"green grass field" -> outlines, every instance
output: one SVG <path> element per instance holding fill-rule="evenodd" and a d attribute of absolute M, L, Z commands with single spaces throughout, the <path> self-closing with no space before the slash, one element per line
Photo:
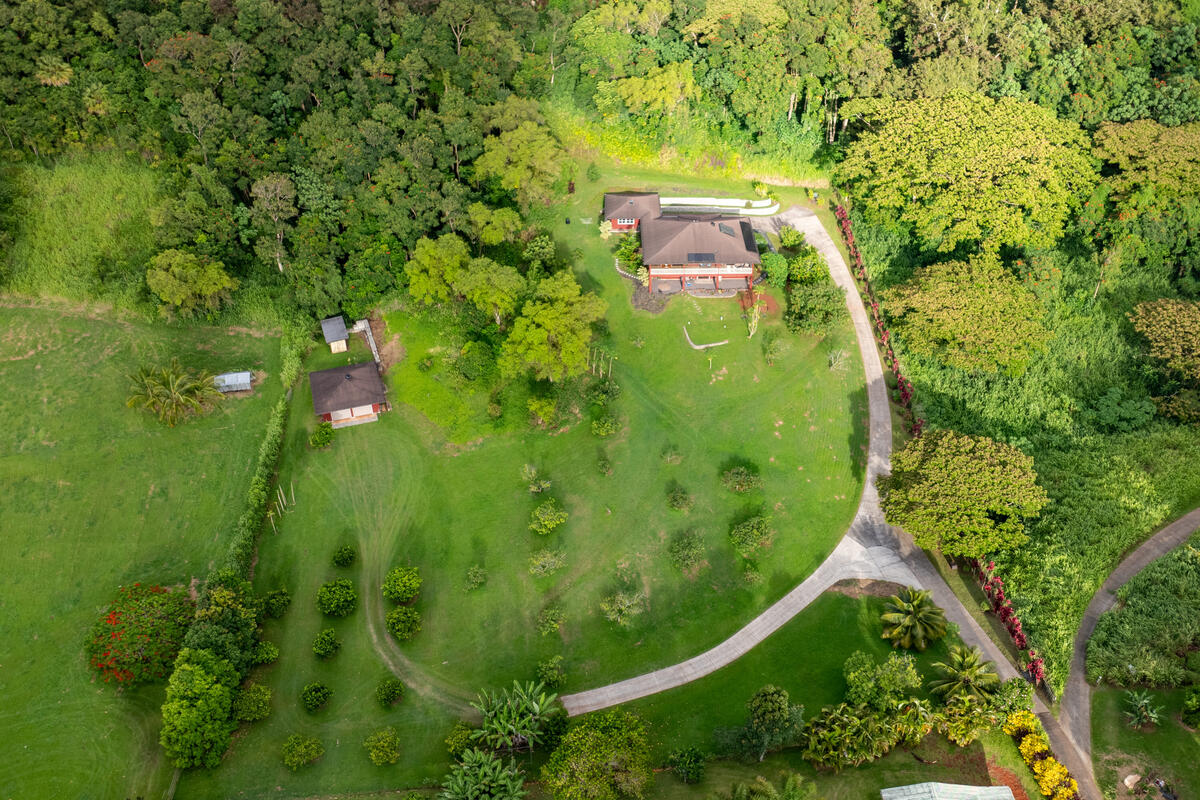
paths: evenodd
<path fill-rule="evenodd" d="M 1119 790 L 1118 797 L 1128 795 L 1121 782 L 1129 773 L 1163 777 L 1181 798 L 1200 797 L 1200 773 L 1197 769 L 1197 760 L 1200 756 L 1200 735 L 1183 727 L 1179 719 L 1186 689 L 1150 691 L 1156 703 L 1164 708 L 1162 723 L 1151 730 L 1134 730 L 1128 727 L 1123 713 L 1125 691 L 1111 688 L 1093 690 L 1092 705 L 1093 758 L 1101 789 L 1106 792 Z"/>
<path fill-rule="evenodd" d="M 152 326 L 70 307 L 0 298 L 0 407 L 7 431 L 0 457 L 0 482 L 5 488 L 0 517 L 6 545 L 0 557 L 0 604 L 10 653 L 0 661 L 0 683 L 5 699 L 0 710 L 0 793 L 5 797 L 105 798 L 160 795 L 172 775 L 157 742 L 162 685 L 123 693 L 95 679 L 81 652 L 88 630 L 119 584 L 138 581 L 181 585 L 205 575 L 211 561 L 226 549 L 223 534 L 241 512 L 246 485 L 271 404 L 278 398 L 278 340 L 214 328 Z M 148 415 L 125 408 L 127 375 L 143 363 L 155 363 L 176 355 L 187 366 L 220 370 L 236 368 L 264 370 L 270 378 L 253 396 L 225 400 L 212 413 L 169 430 Z"/>
<path fill-rule="evenodd" d="M 51 169 L 28 167 L 20 175 L 22 197 L 17 215 L 20 225 L 11 257 L 13 266 L 10 289 L 20 294 L 64 297 L 76 300 L 100 296 L 124 304 L 134 304 L 143 290 L 145 263 L 154 251 L 153 230 L 149 224 L 150 210 L 158 198 L 158 176 L 142 163 L 114 154 L 98 154 L 61 162 Z"/>
<path fill-rule="evenodd" d="M 297 391 L 280 477 L 287 491 L 294 482 L 297 508 L 263 539 L 256 582 L 261 590 L 285 584 L 296 596 L 288 617 L 267 632 L 284 653 L 262 678 L 277 691 L 274 716 L 250 731 L 218 772 L 184 776 L 179 798 L 273 794 L 302 796 L 436 781 L 445 770 L 443 735 L 477 690 L 532 677 L 537 661 L 561 653 L 567 662 L 569 691 L 592 687 L 686 658 L 722 640 L 801 580 L 831 551 L 853 515 L 861 489 L 866 413 L 856 352 L 848 326 L 824 341 L 790 336 L 775 314 L 750 341 L 737 301 L 677 298 L 658 315 L 631 308 L 629 284 L 613 272 L 611 251 L 591 226 L 564 226 L 555 231 L 563 247 L 579 251 L 582 283 L 606 297 L 614 378 L 623 390 L 613 409 L 624 422 L 620 434 L 601 441 L 585 421 L 554 432 L 529 429 L 523 395 L 501 397 L 504 412 L 497 422 L 485 415 L 487 398 L 452 380 L 440 357 L 444 343 L 427 315 L 396 312 L 386 318 L 407 354 L 387 375 L 396 408 L 377 423 L 339 431 L 329 452 L 311 452 L 304 440 L 316 421 L 306 386 Z M 370 604 L 337 625 L 347 646 L 330 664 L 317 664 L 310 643 L 322 624 L 312 603 L 317 587 L 336 572 L 327 562 L 334 546 L 356 542 L 363 556 L 353 571 Z M 426 582 L 418 605 L 425 627 L 412 642 L 398 647 L 383 630 L 377 587 L 387 567 L 405 563 L 420 566 Z M 371 692 L 388 663 L 415 689 L 392 716 L 405 731 L 406 753 L 397 767 L 375 768 L 365 757 L 360 741 L 388 715 L 372 707 Z M 751 586 L 726 538 L 731 521 L 760 508 L 772 517 L 776 536 L 758 563 L 764 580 Z M 566 525 L 545 539 L 528 531 L 529 514 L 537 503 L 521 479 L 521 467 L 536 464 L 571 516 Z M 279 745 L 294 730 L 313 731 L 329 748 L 322 764 L 293 776 L 279 763 Z M 670 563 L 666 550 L 672 537 L 687 527 L 700 530 L 709 552 L 703 570 L 684 576 Z M 600 599 L 621 586 L 646 593 L 646 611 L 627 628 L 619 628 L 599 615 Z M 720 486 L 720 471 L 738 458 L 752 461 L 765 477 L 764 491 L 739 497 Z M 311 717 L 299 711 L 295 695 L 315 674 L 326 674 L 335 692 L 334 706 Z M 547 546 L 565 551 L 567 566 L 551 577 L 533 578 L 527 569 L 531 554 Z M 553 602 L 567 614 L 561 635 L 542 636 L 534 625 L 540 611 Z M 766 365 L 761 344 L 767 331 L 788 338 L 789 349 L 773 368 Z M 667 507 L 667 488 L 677 482 L 694 495 L 695 507 L 686 515 Z M 463 589 L 467 570 L 478 563 L 488 571 L 487 585 L 469 594 Z M 728 338 L 730 344 L 701 353 L 686 346 L 685 325 L 697 342 Z M 827 367 L 831 347 L 851 352 L 848 369 L 838 372 Z M 308 368 L 328 366 L 346 358 L 317 351 Z M 613 475 L 603 476 L 596 465 L 601 448 L 612 462 Z M 661 455 L 670 446 L 681 461 L 668 465 Z M 429 355 L 435 366 L 422 370 L 419 365 Z"/>

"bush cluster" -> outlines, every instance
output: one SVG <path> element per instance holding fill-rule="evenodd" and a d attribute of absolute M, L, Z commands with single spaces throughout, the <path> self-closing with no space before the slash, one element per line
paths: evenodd
<path fill-rule="evenodd" d="M 356 559 L 357 554 L 355 548 L 350 545 L 342 545 L 335 550 L 330 561 L 335 567 L 346 568 L 352 566 Z"/>
<path fill-rule="evenodd" d="M 314 655 L 320 658 L 325 659 L 332 658 L 340 649 L 343 643 L 337 638 L 335 629 L 329 628 L 319 632 L 315 638 L 312 648 Z"/>
<path fill-rule="evenodd" d="M 295 772 L 302 767 L 315 762 L 324 754 L 325 750 L 320 740 L 314 737 L 297 734 L 292 734 L 285 742 L 282 748 L 282 757 L 284 765 Z"/>
<path fill-rule="evenodd" d="M 381 681 L 378 685 L 375 694 L 376 701 L 384 708 L 389 709 L 402 699 L 404 692 L 404 686 L 402 682 L 393 676 L 389 676 Z"/>
<path fill-rule="evenodd" d="M 400 641 L 407 641 L 413 638 L 421 629 L 421 614 L 413 608 L 408 606 L 400 606 L 387 613 L 386 624 L 389 631 Z"/>
<path fill-rule="evenodd" d="M 301 704 L 308 712 L 313 713 L 320 709 L 331 697 L 333 693 L 329 687 L 319 682 L 313 682 L 304 686 L 300 695 L 300 700 Z"/>
<path fill-rule="evenodd" d="M 318 591 L 316 601 L 317 608 L 326 616 L 337 617 L 344 617 L 353 612 L 357 604 L 357 594 L 352 583 L 349 579 L 341 578 L 323 584 Z"/>
<path fill-rule="evenodd" d="M 415 599 L 419 593 L 422 582 L 418 568 L 402 566 L 391 569 L 385 577 L 381 591 L 386 599 L 399 603 L 408 603 Z"/>

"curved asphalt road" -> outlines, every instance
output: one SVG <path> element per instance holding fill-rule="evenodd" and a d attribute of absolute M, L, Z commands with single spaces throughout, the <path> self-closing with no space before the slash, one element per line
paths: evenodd
<path fill-rule="evenodd" d="M 845 537 L 814 573 L 784 597 L 722 643 L 692 659 L 616 683 L 559 698 L 571 716 L 617 705 L 683 685 L 727 666 L 785 624 L 837 580 L 850 577 L 891 580 L 927 589 L 958 629 L 964 643 L 979 647 L 1004 679 L 1018 676 L 1015 668 L 964 607 L 926 556 L 905 532 L 885 524 L 875 488 L 876 477 L 888 474 L 892 440 L 891 413 L 883 371 L 868 317 L 847 264 L 823 225 L 811 210 L 794 207 L 762 222 L 776 230 L 786 224 L 802 232 L 808 243 L 816 247 L 826 261 L 834 282 L 846 292 L 847 303 L 862 359 L 867 386 L 870 423 L 867 471 L 858 511 Z M 1100 800 L 1100 794 L 1087 762 L 1039 698 L 1034 708 L 1047 731 L 1055 753 L 1078 780 L 1083 800 Z"/>

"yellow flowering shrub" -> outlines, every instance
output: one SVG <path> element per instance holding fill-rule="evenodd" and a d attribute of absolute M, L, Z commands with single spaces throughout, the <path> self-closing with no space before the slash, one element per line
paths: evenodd
<path fill-rule="evenodd" d="M 1035 733 L 1030 733 L 1023 738 L 1019 745 L 1019 750 L 1022 757 L 1026 764 L 1032 766 L 1044 755 L 1050 755 L 1050 749 L 1048 743 L 1043 735 Z"/>
<path fill-rule="evenodd" d="M 1039 721 L 1033 713 L 1024 710 L 1012 713 L 1007 718 L 1003 726 L 1004 734 L 1015 737 L 1027 734 L 1040 732 L 1041 727 Z"/>
<path fill-rule="evenodd" d="M 1069 772 L 1064 766 L 1051 756 L 1033 764 L 1033 770 L 1042 794 L 1047 797 L 1053 797 L 1061 784 L 1070 779 Z"/>

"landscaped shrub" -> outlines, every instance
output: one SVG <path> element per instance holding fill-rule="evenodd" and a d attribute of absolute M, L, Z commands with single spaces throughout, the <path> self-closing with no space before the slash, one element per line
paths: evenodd
<path fill-rule="evenodd" d="M 272 663 L 279 658 L 280 652 L 278 646 L 273 643 L 266 641 L 261 641 L 257 643 L 251 655 L 251 662 L 255 665 L 260 665 Z"/>
<path fill-rule="evenodd" d="M 364 746 L 372 763 L 378 766 L 396 763 L 400 756 L 400 739 L 396 729 L 390 726 L 376 731 L 364 739 Z"/>
<path fill-rule="evenodd" d="M 1182 720 L 1185 725 L 1194 728 L 1200 727 L 1200 687 L 1189 691 L 1185 696 L 1182 708 Z"/>
<path fill-rule="evenodd" d="M 789 250 L 799 248 L 805 244 L 805 240 L 804 235 L 792 226 L 785 225 L 780 227 L 778 233 L 780 241 L 782 247 Z"/>
<path fill-rule="evenodd" d="M 128 686 L 164 679 L 169 675 L 194 615 L 194 606 L 186 591 L 136 583 L 118 588 L 116 598 L 102 617 L 94 624 L 85 649 L 90 665 L 99 672 L 106 682 L 113 680 Z"/>
<path fill-rule="evenodd" d="M 758 550 L 769 542 L 771 536 L 770 519 L 761 515 L 757 515 L 743 521 L 734 526 L 730 531 L 729 538 L 736 552 L 744 558 L 749 558 Z"/>
<path fill-rule="evenodd" d="M 562 665 L 564 658 L 560 655 L 556 655 L 546 660 L 539 662 L 536 672 L 536 679 L 541 683 L 552 689 L 557 688 L 565 682 L 565 671 Z"/>
<path fill-rule="evenodd" d="M 465 587 L 468 592 L 481 587 L 487 582 L 487 570 L 478 564 L 468 568 L 466 576 Z"/>
<path fill-rule="evenodd" d="M 384 597 L 394 602 L 401 603 L 407 603 L 416 598 L 419 593 L 422 581 L 417 567 L 395 567 L 389 571 L 384 580 L 382 590 Z"/>
<path fill-rule="evenodd" d="M 333 693 L 331 689 L 325 685 L 319 682 L 313 682 L 304 686 L 300 695 L 301 704 L 308 712 L 312 713 L 318 710 L 329 700 Z"/>
<path fill-rule="evenodd" d="M 350 545 L 342 545 L 334 551 L 331 561 L 334 566 L 343 568 L 350 567 L 356 559 L 356 551 L 354 547 Z"/>
<path fill-rule="evenodd" d="M 470 747 L 472 738 L 473 728 L 464 721 L 458 720 L 454 725 L 445 740 L 447 750 L 452 759 L 457 760 Z"/>
<path fill-rule="evenodd" d="M 698 783 L 702 780 L 706 762 L 706 755 L 694 745 L 672 752 L 668 758 L 667 765 L 672 769 L 679 780 L 686 784 L 693 784 Z"/>
<path fill-rule="evenodd" d="M 342 643 L 337 637 L 334 629 L 330 628 L 320 631 L 316 636 L 312 647 L 314 655 L 320 658 L 325 659 L 330 658 L 340 650 Z"/>
<path fill-rule="evenodd" d="M 377 701 L 383 708 L 387 709 L 393 707 L 396 703 L 402 699 L 404 691 L 404 684 L 397 678 L 391 676 L 382 680 L 378 685 L 375 693 L 375 697 Z"/>
<path fill-rule="evenodd" d="M 232 712 L 234 719 L 244 722 L 253 722 L 267 718 L 270 713 L 271 689 L 264 685 L 250 682 L 235 694 L 232 704 Z"/>
<path fill-rule="evenodd" d="M 541 535 L 547 535 L 567 521 L 568 513 L 555 499 L 551 498 L 539 504 L 531 514 L 530 530 Z"/>
<path fill-rule="evenodd" d="M 421 630 L 421 616 L 419 612 L 408 606 L 400 606 L 389 612 L 386 618 L 386 624 L 389 631 L 400 641 L 408 641 Z"/>
<path fill-rule="evenodd" d="M 744 493 L 763 487 L 763 479 L 745 466 L 735 466 L 723 472 L 721 480 L 725 487 L 733 492 Z"/>
<path fill-rule="evenodd" d="M 543 636 L 559 632 L 565 620 L 565 613 L 559 606 L 553 605 L 545 608 L 539 614 L 537 622 L 537 629 Z"/>
<path fill-rule="evenodd" d="M 694 505 L 694 500 L 684 487 L 674 483 L 668 490 L 667 498 L 669 507 L 675 510 L 685 513 L 689 512 Z"/>
<path fill-rule="evenodd" d="M 606 619 L 621 626 L 628 626 L 632 621 L 632 617 L 639 615 L 645 611 L 645 596 L 640 592 L 620 591 L 604 598 L 600 605 L 601 612 Z"/>
<path fill-rule="evenodd" d="M 606 438 L 617 433 L 620 429 L 620 425 L 617 417 L 609 413 L 604 413 L 594 419 L 591 424 L 591 430 L 594 435 L 600 438 Z"/>
<path fill-rule="evenodd" d="M 566 565 L 565 551 L 546 548 L 539 551 L 530 558 L 529 569 L 530 574 L 536 577 L 543 577 L 551 575 Z"/>
<path fill-rule="evenodd" d="M 685 571 L 701 563 L 706 555 L 706 549 L 701 534 L 695 530 L 686 530 L 676 535 L 672 541 L 668 550 L 671 561 L 678 568 Z"/>
<path fill-rule="evenodd" d="M 319 610 L 325 615 L 335 617 L 345 617 L 354 611 L 357 601 L 357 594 L 351 581 L 343 578 L 329 582 L 321 586 L 318 592 L 316 603 Z"/>
<path fill-rule="evenodd" d="M 323 449 L 331 445 L 334 437 L 334 430 L 332 424 L 327 421 L 322 421 L 317 426 L 313 432 L 309 437 L 308 442 L 313 449 Z"/>
<path fill-rule="evenodd" d="M 285 742 L 282 748 L 283 764 L 293 771 L 296 771 L 302 767 L 315 762 L 324 754 L 325 750 L 320 740 L 315 737 L 293 734 Z"/>
<path fill-rule="evenodd" d="M 291 596 L 287 589 L 283 587 L 267 592 L 263 599 L 263 604 L 262 604 L 264 616 L 271 618 L 278 618 L 282 617 L 289 607 L 291 600 Z"/>

